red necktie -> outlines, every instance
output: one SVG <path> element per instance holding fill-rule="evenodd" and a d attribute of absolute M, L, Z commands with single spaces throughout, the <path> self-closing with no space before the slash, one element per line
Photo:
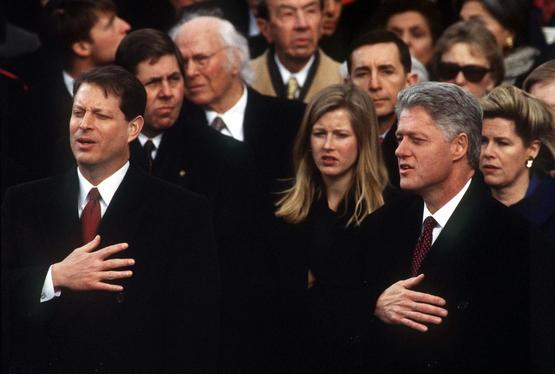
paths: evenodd
<path fill-rule="evenodd" d="M 432 243 L 432 232 L 437 223 L 433 217 L 429 216 L 424 220 L 423 225 L 423 229 L 422 233 L 417 242 L 413 255 L 412 263 L 411 268 L 411 276 L 417 276 L 423 261 L 431 247 Z"/>
<path fill-rule="evenodd" d="M 92 188 L 89 192 L 88 197 L 88 201 L 82 213 L 81 217 L 82 231 L 82 235 L 84 243 L 88 243 L 96 236 L 101 217 L 100 202 L 99 204 L 100 195 L 97 188 Z"/>

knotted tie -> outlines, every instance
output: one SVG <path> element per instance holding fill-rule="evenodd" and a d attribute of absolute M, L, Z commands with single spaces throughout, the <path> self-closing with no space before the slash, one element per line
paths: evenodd
<path fill-rule="evenodd" d="M 215 130 L 219 132 L 223 131 L 221 130 L 228 128 L 222 118 L 218 116 L 212 122 L 210 126 Z"/>
<path fill-rule="evenodd" d="M 294 99 L 296 98 L 296 94 L 299 86 L 297 81 L 295 77 L 293 76 L 291 76 L 288 81 L 287 84 L 287 98 L 290 99 Z"/>
<path fill-rule="evenodd" d="M 411 272 L 412 276 L 417 276 L 423 261 L 431 247 L 432 243 L 432 232 L 437 223 L 433 217 L 429 216 L 424 220 L 423 225 L 423 230 L 417 242 L 413 255 L 412 263 L 411 268 Z"/>
<path fill-rule="evenodd" d="M 82 235 L 84 243 L 88 243 L 96 236 L 101 217 L 100 202 L 99 204 L 100 195 L 97 188 L 92 188 L 88 194 L 88 201 L 82 213 L 81 217 L 82 231 Z"/>
<path fill-rule="evenodd" d="M 147 140 L 143 146 L 143 148 L 146 153 L 148 161 L 148 169 L 150 175 L 152 172 L 152 167 L 154 159 L 152 155 L 153 151 L 157 148 L 156 147 L 151 139 Z"/>

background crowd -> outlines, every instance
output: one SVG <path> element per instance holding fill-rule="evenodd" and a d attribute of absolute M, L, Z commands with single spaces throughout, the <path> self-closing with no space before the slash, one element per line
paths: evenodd
<path fill-rule="evenodd" d="M 555 371 L 555 44 L 548 41 L 555 24 L 555 1 L 508 0 L 213 0 L 51 0 L 2 3 L 0 42 L 2 202 L 2 367 L 5 372 L 135 372 L 428 373 L 547 373 Z"/>

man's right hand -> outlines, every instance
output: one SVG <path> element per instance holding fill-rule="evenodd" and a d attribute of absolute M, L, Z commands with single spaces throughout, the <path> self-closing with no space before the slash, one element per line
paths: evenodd
<path fill-rule="evenodd" d="M 116 292 L 123 291 L 123 286 L 111 284 L 105 282 L 120 279 L 132 277 L 132 271 L 128 270 L 116 270 L 121 268 L 134 265 L 135 261 L 131 258 L 121 259 L 106 259 L 109 257 L 128 248 L 128 243 L 120 243 L 108 246 L 95 251 L 100 243 L 100 237 L 98 234 L 94 239 L 83 246 L 75 249 L 62 261 L 52 266 L 52 279 L 55 290 L 68 289 L 81 291 L 92 290 L 100 290 Z"/>
<path fill-rule="evenodd" d="M 444 307 L 447 303 L 443 298 L 433 295 L 410 290 L 424 280 L 424 274 L 418 276 L 399 281 L 387 288 L 378 298 L 374 314 L 383 322 L 389 324 L 400 324 L 421 332 L 425 332 L 429 329 L 425 324 L 440 324 L 449 312 Z"/>

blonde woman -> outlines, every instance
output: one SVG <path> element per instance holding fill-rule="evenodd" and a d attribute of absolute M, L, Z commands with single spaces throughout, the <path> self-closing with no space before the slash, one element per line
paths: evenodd
<path fill-rule="evenodd" d="M 379 143 L 377 117 L 368 95 L 358 87 L 350 85 L 332 85 L 321 91 L 308 106 L 295 142 L 293 158 L 296 174 L 291 187 L 284 192 L 277 204 L 276 215 L 278 222 L 272 236 L 271 245 L 278 287 L 277 308 L 279 315 L 278 362 L 286 372 L 358 371 L 362 366 L 362 343 L 368 312 L 363 261 L 365 248 L 358 243 L 358 228 L 365 218 L 384 204 L 384 194 L 388 181 Z"/>
<path fill-rule="evenodd" d="M 496 88 L 481 100 L 484 114 L 480 167 L 483 174 L 485 183 L 489 185 L 494 198 L 522 214 L 555 246 L 555 180 L 552 175 L 555 164 L 555 132 L 553 112 L 547 104 L 514 86 L 502 86 Z"/>

